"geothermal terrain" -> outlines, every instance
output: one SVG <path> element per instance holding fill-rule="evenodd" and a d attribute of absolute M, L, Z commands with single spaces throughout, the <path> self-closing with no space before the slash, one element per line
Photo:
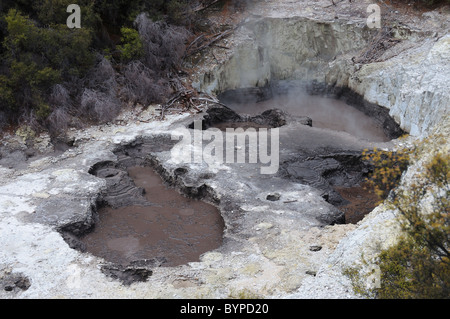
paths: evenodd
<path fill-rule="evenodd" d="M 360 156 L 364 149 L 397 150 L 434 134 L 446 137 L 446 143 L 428 143 L 421 155 L 423 160 L 436 149 L 448 152 L 450 96 L 450 13 L 448 7 L 428 12 L 386 11 L 381 26 L 391 28 L 392 34 L 386 38 L 380 29 L 367 27 L 369 1 L 341 2 L 334 6 L 328 1 L 261 1 L 230 18 L 236 26 L 232 34 L 184 63 L 187 75 L 182 79 L 205 97 L 199 110 L 167 109 L 163 117 L 158 104 L 124 110 L 114 121 L 80 130 L 69 129 L 66 138 L 55 143 L 46 133 L 29 138 L 24 128 L 3 135 L 0 165 L 0 298 L 282 298 L 358 298 L 343 271 L 349 267 L 360 266 L 370 271 L 371 261 L 381 249 L 394 243 L 398 235 L 395 213 L 376 201 L 363 184 L 369 169 Z M 215 154 L 219 161 L 194 160 L 190 155 L 205 152 L 211 139 L 180 149 L 180 137 L 201 136 L 208 132 L 216 137 Z M 250 130 L 260 138 L 267 137 L 268 160 L 250 161 L 252 146 Z M 421 167 L 420 161 L 408 168 L 401 181 L 406 186 Z M 226 140 L 229 133 L 244 139 L 244 144 L 236 145 Z M 240 132 L 230 133 L 227 128 L 244 128 Z M 246 156 L 242 162 L 237 159 L 239 151 Z M 232 161 L 225 160 L 225 154 L 232 154 Z M 276 168 L 264 175 L 263 168 Z M 213 11 L 210 19 L 220 19 Z"/>

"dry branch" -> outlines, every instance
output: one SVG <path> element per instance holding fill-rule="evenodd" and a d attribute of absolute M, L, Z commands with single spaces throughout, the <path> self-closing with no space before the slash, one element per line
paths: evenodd
<path fill-rule="evenodd" d="M 199 93 L 193 90 L 188 90 L 186 89 L 178 92 L 169 99 L 161 108 L 161 113 L 160 118 L 164 120 L 165 113 L 167 110 L 172 109 L 172 106 L 177 103 L 182 105 L 184 110 L 188 110 L 193 109 L 198 112 L 201 112 L 201 107 L 208 106 L 204 102 L 216 104 L 221 106 L 227 109 L 232 110 L 228 106 L 220 102 L 215 98 L 208 94 L 203 92 Z M 195 96 L 199 94 L 205 96 Z"/>
<path fill-rule="evenodd" d="M 197 100 L 209 102 L 219 105 L 223 107 L 231 110 L 228 106 L 214 99 L 213 99 L 198 97 L 199 98 L 194 98 Z"/>
<path fill-rule="evenodd" d="M 339 3 L 344 1 L 346 0 L 341 0 L 337 2 L 334 2 L 334 0 L 331 0 L 332 4 L 322 7 L 324 8 L 328 8 L 332 6 L 335 6 Z"/>
<path fill-rule="evenodd" d="M 176 103 L 183 105 L 183 108 L 186 109 L 195 108 L 193 109 L 200 110 L 195 105 L 193 101 L 193 95 L 196 93 L 192 90 L 190 90 L 185 89 L 179 91 L 166 102 L 161 108 L 161 113 L 160 118 L 164 120 L 165 114 L 165 113 L 170 107 Z"/>
<path fill-rule="evenodd" d="M 354 63 L 358 63 L 365 64 L 373 62 L 380 62 L 380 58 L 387 50 L 395 45 L 401 41 L 392 37 L 392 30 L 389 28 L 382 28 L 378 33 L 371 41 L 368 45 L 366 50 L 358 57 L 351 58 Z"/>
<path fill-rule="evenodd" d="M 221 0 L 215 0 L 213 1 L 208 4 L 204 4 L 194 9 L 193 8 L 193 12 L 199 12 L 204 10 L 219 2 Z"/>
<path fill-rule="evenodd" d="M 228 30 L 218 33 L 211 37 L 213 38 L 207 42 L 206 43 L 199 46 L 190 51 L 186 51 L 185 56 L 186 57 L 188 57 L 199 52 L 200 52 L 206 48 L 214 44 L 220 40 L 228 36 L 232 33 L 233 30 L 232 29 L 228 29 Z"/>

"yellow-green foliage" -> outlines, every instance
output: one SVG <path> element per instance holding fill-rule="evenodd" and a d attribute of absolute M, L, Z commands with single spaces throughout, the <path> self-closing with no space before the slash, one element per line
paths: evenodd
<path fill-rule="evenodd" d="M 388 195 L 390 191 L 398 185 L 403 171 L 408 167 L 410 152 L 407 150 L 401 150 L 396 152 L 377 150 L 376 148 L 372 151 L 364 150 L 362 154 L 363 155 L 362 159 L 367 162 L 373 167 L 373 171 L 370 175 L 367 181 L 368 183 L 381 200 L 384 200 Z"/>
<path fill-rule="evenodd" d="M 229 294 L 229 298 L 232 299 L 262 299 L 263 297 L 263 296 L 250 290 L 246 288 L 243 289 L 238 291 L 234 291 L 234 290 Z"/>
<path fill-rule="evenodd" d="M 370 275 L 374 275 L 371 273 L 362 273 L 363 266 L 354 266 L 352 267 L 348 267 L 343 270 L 343 275 L 348 277 L 352 284 L 352 288 L 355 294 L 359 295 L 365 298 L 374 299 L 377 295 L 377 289 L 373 288 L 368 285 Z M 362 257 L 363 265 L 365 266 L 369 265 Z"/>
<path fill-rule="evenodd" d="M 420 245 L 410 237 L 405 237 L 399 241 L 396 245 L 384 251 L 380 255 L 380 287 L 376 292 L 378 298 L 383 299 L 403 299 L 450 298 L 450 293 L 449 281 L 450 279 L 450 265 L 448 261 L 448 256 L 438 260 L 429 247 Z"/>
<path fill-rule="evenodd" d="M 121 39 L 122 45 L 118 45 L 117 47 L 121 54 L 121 59 L 125 61 L 129 61 L 135 59 L 137 59 L 143 56 L 144 52 L 143 44 L 140 38 L 137 30 L 131 28 L 123 27 L 122 26 L 121 31 L 122 36 Z"/>
<path fill-rule="evenodd" d="M 397 245 L 380 254 L 380 266 L 383 274 L 387 274 L 382 279 L 382 288 L 379 292 L 382 298 L 402 297 L 411 298 L 450 298 L 450 292 L 450 187 L 450 154 L 436 153 L 429 162 L 424 165 L 424 171 L 418 177 L 416 182 L 406 189 L 400 189 L 395 191 L 389 205 L 400 213 L 400 220 L 405 236 Z"/>
<path fill-rule="evenodd" d="M 366 289 L 358 283 L 361 279 L 357 269 L 349 269 L 344 272 L 352 281 L 355 292 L 364 296 L 374 296 L 381 298 L 450 298 L 450 204 L 449 200 L 450 190 L 450 155 L 446 153 L 436 152 L 423 167 L 423 171 L 416 176 L 415 182 L 408 186 L 395 189 L 392 194 L 386 202 L 388 208 L 399 212 L 399 221 L 402 231 L 402 236 L 398 243 L 383 251 L 379 254 L 380 280 L 380 289 Z"/>

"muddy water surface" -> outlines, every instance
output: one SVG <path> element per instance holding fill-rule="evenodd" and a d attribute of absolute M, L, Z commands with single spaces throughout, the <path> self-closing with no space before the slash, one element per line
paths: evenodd
<path fill-rule="evenodd" d="M 387 142 L 389 139 L 385 134 L 382 127 L 373 119 L 362 112 L 340 100 L 318 96 L 311 96 L 299 91 L 298 95 L 292 92 L 284 95 L 276 95 L 271 99 L 259 102 L 239 103 L 229 103 L 229 107 L 238 113 L 257 114 L 270 109 L 277 108 L 297 116 L 307 116 L 311 118 L 313 127 L 323 128 L 338 131 L 344 131 L 354 136 L 376 142 Z"/>
<path fill-rule="evenodd" d="M 136 185 L 145 189 L 148 206 L 129 206 L 116 209 L 105 207 L 99 210 L 99 220 L 96 224 L 94 231 L 84 236 L 81 240 L 87 245 L 87 251 L 108 261 L 124 265 L 136 260 L 158 258 L 165 261 L 161 266 L 175 266 L 199 260 L 200 255 L 221 245 L 224 226 L 219 210 L 214 206 L 201 201 L 184 197 L 175 190 L 165 186 L 160 176 L 149 167 L 132 167 L 127 170 Z"/>

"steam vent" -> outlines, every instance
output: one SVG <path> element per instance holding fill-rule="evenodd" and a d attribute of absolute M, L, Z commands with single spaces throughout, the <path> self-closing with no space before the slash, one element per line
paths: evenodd
<path fill-rule="evenodd" d="M 399 221 L 400 212 L 416 211 L 426 221 L 438 215 L 432 224 L 445 242 L 435 252 L 445 265 L 431 295 L 407 295 L 411 298 L 448 298 L 448 219 L 448 175 L 450 119 L 450 5 L 448 1 L 363 1 L 330 0 L 274 1 L 205 0 L 169 2 L 177 9 L 150 1 L 132 1 L 118 12 L 113 0 L 108 10 L 101 4 L 87 8 L 81 2 L 67 11 L 56 1 L 46 1 L 43 5 L 1 4 L 0 61 L 0 299 L 54 298 L 239 299 L 352 299 L 406 296 L 389 285 L 381 253 L 395 246 L 404 232 Z M 77 28 L 77 7 L 81 7 L 81 27 Z"/>

